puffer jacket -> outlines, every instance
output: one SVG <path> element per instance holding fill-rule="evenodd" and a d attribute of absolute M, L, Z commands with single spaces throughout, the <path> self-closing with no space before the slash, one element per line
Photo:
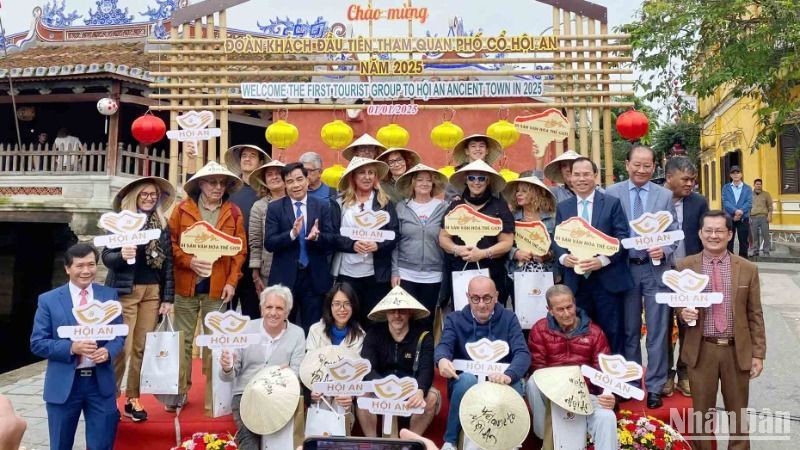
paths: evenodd
<path fill-rule="evenodd" d="M 601 328 L 593 323 L 582 309 L 577 308 L 579 324 L 573 331 L 567 334 L 562 331 L 552 314 L 538 321 L 531 330 L 528 339 L 528 345 L 531 354 L 532 370 L 548 367 L 587 364 L 599 370 L 598 357 L 600 353 L 610 354 L 610 348 L 607 340 Z"/>
<path fill-rule="evenodd" d="M 136 265 L 130 265 L 121 257 L 121 248 L 110 249 L 106 247 L 102 252 L 102 259 L 105 266 L 109 269 L 105 281 L 105 285 L 116 289 L 120 296 L 130 294 L 133 290 Z M 165 227 L 162 231 L 159 240 L 159 244 L 165 255 L 165 259 L 159 272 L 159 294 L 161 302 L 173 303 L 175 290 L 174 283 L 172 245 L 169 227 Z M 146 261 L 141 258 L 137 257 L 135 264 L 146 264 Z"/>
<path fill-rule="evenodd" d="M 233 256 L 222 256 L 213 263 L 210 279 L 209 297 L 213 299 L 220 299 L 225 284 L 229 284 L 235 288 L 241 276 L 241 268 L 245 261 L 247 250 L 247 237 L 244 230 L 244 217 L 238 207 L 227 199 L 227 194 L 223 202 L 215 228 L 223 233 L 240 238 L 243 244 L 242 249 L 239 253 Z M 190 266 L 193 255 L 185 253 L 180 247 L 181 234 L 196 222 L 203 220 L 199 210 L 196 197 L 191 197 L 182 201 L 175 207 L 169 220 L 169 224 L 174 262 L 175 293 L 184 297 L 194 297 L 195 291 L 197 276 Z"/>

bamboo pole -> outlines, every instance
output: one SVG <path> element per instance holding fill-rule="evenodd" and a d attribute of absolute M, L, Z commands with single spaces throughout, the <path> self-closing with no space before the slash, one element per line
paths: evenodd
<path fill-rule="evenodd" d="M 156 54 L 177 54 L 181 53 L 188 54 L 212 54 L 217 55 L 234 54 L 236 53 L 225 53 L 224 50 L 167 50 L 153 49 L 147 51 L 147 53 Z M 623 52 L 627 52 L 632 50 L 632 45 L 626 44 L 609 44 L 601 47 L 604 51 Z M 587 49 L 579 47 L 571 47 L 570 51 L 582 51 Z M 328 53 L 305 53 L 301 55 L 323 55 Z M 287 53 L 285 54 L 278 54 L 281 55 L 295 55 L 293 54 Z M 549 52 L 558 50 L 548 50 Z M 166 44 L 163 41 L 162 44 Z"/>
<path fill-rule="evenodd" d="M 220 59 L 218 60 L 197 62 L 197 65 L 235 65 L 260 66 L 358 66 L 362 61 L 353 60 L 332 62 L 308 60 L 256 60 Z M 505 58 L 501 60 L 494 58 L 447 58 L 422 60 L 425 65 L 468 64 L 499 64 L 559 63 L 568 62 L 573 62 L 571 58 L 551 57 L 528 57 L 524 58 Z M 617 57 L 605 57 L 608 62 L 632 62 L 632 57 L 623 56 Z M 599 58 L 577 56 L 574 62 L 599 62 Z M 160 65 L 188 65 L 187 61 L 174 61 L 166 62 L 162 61 Z M 158 61 L 150 61 L 150 65 L 156 65 Z"/>
<path fill-rule="evenodd" d="M 181 82 L 177 83 L 167 82 L 163 83 L 153 82 L 147 85 L 151 88 L 198 88 L 202 89 L 221 88 L 237 88 L 241 87 L 241 82 L 236 83 L 232 82 L 221 83 L 219 82 Z M 607 79 L 603 80 L 598 80 L 598 84 L 603 85 L 633 85 L 636 81 L 620 79 L 618 80 Z M 575 83 L 570 80 L 550 80 L 545 82 L 546 85 L 571 85 Z M 543 96 L 549 96 L 552 93 L 548 93 Z M 603 75 L 604 77 L 608 78 L 607 76 Z"/>
<path fill-rule="evenodd" d="M 552 28 L 554 36 L 559 37 L 561 33 L 561 11 L 558 7 L 554 6 L 552 8 L 552 19 L 553 23 Z M 556 157 L 564 153 L 564 144 L 563 140 L 556 140 L 555 149 Z M 557 52 L 558 57 L 554 57 L 554 66 L 557 64 L 562 64 L 568 59 L 562 52 Z M 557 75 L 558 84 L 555 85 L 559 87 L 560 91 L 564 81 L 563 77 Z M 555 84 L 551 82 L 548 84 Z"/>
<path fill-rule="evenodd" d="M 590 156 L 590 151 L 588 137 L 588 113 L 587 108 L 579 108 L 579 120 L 578 129 L 579 137 L 580 153 L 585 156 Z M 588 74 L 592 70 L 587 70 L 586 63 L 578 63 L 578 81 L 582 82 L 577 85 L 578 88 L 584 88 Z M 576 18 L 576 27 L 580 27 L 581 35 L 585 31 L 587 19 L 583 16 L 578 15 Z M 585 42 L 583 41 L 579 41 L 580 46 L 584 46 Z M 587 55 L 584 51 L 583 56 Z M 578 94 L 575 94 L 578 99 Z"/>
<path fill-rule="evenodd" d="M 602 91 L 577 91 L 575 92 L 552 92 L 544 94 L 540 97 L 544 98 L 553 97 L 571 97 L 575 96 L 584 97 L 603 97 L 607 96 L 607 93 Z M 191 99 L 243 99 L 241 94 L 223 92 L 219 93 L 186 94 L 186 98 Z M 184 95 L 180 94 L 151 94 L 149 98 L 158 99 L 184 98 Z M 620 91 L 618 95 L 633 95 L 634 91 Z M 393 101 L 397 103 L 398 99 Z"/>
<path fill-rule="evenodd" d="M 225 162 L 225 154 L 229 146 L 229 121 L 228 98 L 222 98 L 219 103 L 222 108 L 219 115 L 219 124 L 221 129 L 221 133 L 219 146 L 220 148 L 220 160 Z M 220 38 L 224 39 L 227 38 L 227 21 L 226 10 L 219 11 L 219 30 Z M 223 77 L 218 81 L 223 83 L 228 81 L 226 77 Z"/>
<path fill-rule="evenodd" d="M 534 69 L 528 70 L 502 70 L 479 72 L 468 70 L 430 70 L 415 75 L 387 73 L 383 74 L 369 74 L 375 76 L 395 77 L 400 76 L 420 77 L 437 76 L 468 76 L 495 77 L 500 76 L 504 77 L 520 75 L 570 75 L 576 73 L 580 76 L 591 74 L 633 74 L 633 69 L 614 68 L 610 69 L 585 70 L 571 71 Z M 322 76 L 327 75 L 342 76 L 344 72 L 335 70 L 322 70 L 318 71 L 310 70 L 278 70 L 266 72 L 262 70 L 198 70 L 183 73 L 187 76 L 226 76 L 241 77 L 245 76 L 258 77 L 300 76 Z M 151 72 L 151 76 L 169 76 L 171 72 Z M 344 74 L 344 76 L 357 76 Z"/>
<path fill-rule="evenodd" d="M 575 117 L 575 111 L 573 107 L 567 107 L 566 114 L 569 127 L 568 144 L 568 149 L 575 149 L 575 134 L 576 130 Z M 571 24 L 572 16 L 570 11 L 562 10 L 563 31 L 565 35 L 571 35 Z M 569 63 L 567 70 L 560 71 L 565 75 L 565 80 L 572 82 L 574 82 L 574 63 Z M 573 44 L 571 40 L 567 40 L 566 44 L 562 45 L 562 48 L 569 49 L 577 44 Z M 566 90 L 571 91 L 575 90 L 574 83 Z M 569 57 L 573 57 L 576 53 L 568 52 Z"/>
<path fill-rule="evenodd" d="M 601 114 L 599 108 L 591 108 L 591 158 L 597 167 L 601 167 L 601 150 L 600 127 Z M 591 35 L 595 34 L 596 30 L 596 21 L 593 19 L 589 19 L 588 28 L 588 34 Z M 597 89 L 598 87 L 596 83 L 598 76 L 593 74 L 590 78 L 592 83 L 589 87 L 589 89 Z M 595 46 L 595 40 L 589 40 L 589 46 L 591 47 Z M 596 63 L 590 63 L 590 67 L 596 68 Z M 599 173 L 596 182 L 601 182 L 600 175 Z M 596 56 L 597 52 L 592 52 L 590 56 Z"/>
<path fill-rule="evenodd" d="M 169 140 L 169 171 L 168 178 L 170 183 L 174 186 L 178 186 L 179 182 L 179 162 L 180 142 L 176 140 Z M 177 119 L 178 112 L 175 110 L 170 110 L 169 121 L 169 130 L 178 130 Z M 178 39 L 178 30 L 179 26 L 174 23 L 170 30 L 170 40 Z M 180 101 L 176 99 L 172 99 L 169 103 L 171 107 L 177 107 Z M 173 66 L 170 68 L 172 72 L 177 72 L 177 68 Z M 177 59 L 181 56 L 170 56 L 169 59 Z M 170 88 L 170 92 L 176 92 L 179 90 Z"/>
<path fill-rule="evenodd" d="M 451 105 L 439 104 L 417 104 L 420 110 L 489 110 L 505 108 L 526 109 L 570 108 L 581 107 L 599 107 L 606 106 L 623 108 L 634 106 L 633 102 L 618 102 L 563 102 L 541 103 L 514 103 L 492 104 L 455 104 Z M 331 110 L 339 108 L 354 109 L 366 109 L 369 104 L 354 104 L 350 105 L 334 104 L 300 104 L 278 103 L 276 104 L 261 104 L 227 105 L 228 110 Z M 171 110 L 173 106 L 167 105 L 152 106 L 151 110 Z M 207 105 L 206 110 L 222 110 L 221 105 Z M 178 106 L 177 110 L 182 111 L 190 110 L 197 107 L 189 105 L 190 106 Z"/>
<path fill-rule="evenodd" d="M 613 151 L 611 109 L 612 105 L 610 93 L 610 86 L 604 83 L 603 87 L 604 91 L 608 92 L 609 96 L 604 98 L 606 99 L 600 103 L 606 103 L 602 106 L 603 110 L 603 135 L 604 147 L 605 185 L 608 186 L 612 184 L 614 179 L 613 168 Z M 601 22 L 601 33 L 607 32 L 607 24 Z M 604 79 L 608 78 L 608 75 L 603 75 Z M 601 62 L 601 67 L 606 64 Z M 602 55 L 606 54 L 602 49 Z"/>
<path fill-rule="evenodd" d="M 206 141 L 208 146 L 207 158 L 206 162 L 211 161 L 220 161 L 217 157 L 217 139 L 211 139 Z M 206 16 L 206 26 L 205 28 L 207 36 L 214 36 L 215 25 L 214 15 L 212 14 Z M 210 71 L 207 76 L 211 78 L 216 78 L 216 74 L 214 71 Z M 204 108 L 206 103 L 201 100 L 198 104 Z M 198 69 L 202 72 L 202 67 L 195 67 Z M 227 111 L 227 109 L 220 109 L 220 111 Z M 216 107 L 218 102 L 213 102 Z"/>

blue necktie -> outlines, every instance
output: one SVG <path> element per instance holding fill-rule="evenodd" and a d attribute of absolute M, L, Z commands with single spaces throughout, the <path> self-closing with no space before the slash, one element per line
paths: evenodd
<path fill-rule="evenodd" d="M 305 220 L 301 225 L 300 233 L 298 237 L 300 247 L 299 262 L 302 267 L 306 267 L 308 264 L 308 256 L 306 246 L 306 235 Z M 303 214 L 301 208 L 302 202 L 298 201 L 295 202 L 296 210 L 296 218 L 300 218 Z"/>
<path fill-rule="evenodd" d="M 581 201 L 582 207 L 581 216 L 585 221 L 590 222 L 588 207 L 589 202 L 585 199 L 584 199 L 582 200 Z"/>
<path fill-rule="evenodd" d="M 633 207 L 633 215 L 632 219 L 634 220 L 640 218 L 644 213 L 644 209 L 642 200 L 641 195 L 642 187 L 635 187 L 635 193 Z M 647 258 L 647 252 L 642 250 L 633 250 L 631 253 L 632 256 L 636 258 Z M 631 230 L 631 235 L 634 236 L 637 234 Z"/>

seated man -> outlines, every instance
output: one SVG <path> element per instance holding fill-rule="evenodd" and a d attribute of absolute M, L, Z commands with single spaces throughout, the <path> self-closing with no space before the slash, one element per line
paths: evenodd
<path fill-rule="evenodd" d="M 373 380 L 392 375 L 399 377 L 412 377 L 417 380 L 418 390 L 408 400 L 406 405 L 410 408 L 424 407 L 424 414 L 411 416 L 409 427 L 414 433 L 423 434 L 436 414 L 438 408 L 440 393 L 432 386 L 434 373 L 433 360 L 433 337 L 421 320 L 431 313 L 401 287 L 397 286 L 367 315 L 372 322 L 386 322 L 387 326 L 377 323 L 369 329 L 364 339 L 361 356 L 370 361 L 373 370 L 363 379 Z M 357 415 L 365 437 L 376 437 L 377 416 L 364 409 L 357 409 Z"/>
<path fill-rule="evenodd" d="M 477 377 L 469 373 L 457 373 L 453 365 L 453 359 L 470 359 L 465 347 L 467 343 L 475 342 L 483 338 L 505 341 L 509 346 L 509 354 L 497 362 L 510 364 L 504 373 L 493 373 L 488 376 L 488 381 L 512 386 L 522 395 L 523 389 L 521 380 L 530 366 L 530 354 L 518 320 L 514 312 L 498 304 L 498 292 L 492 279 L 484 276 L 475 276 L 469 283 L 467 293 L 469 304 L 460 311 L 455 311 L 447 315 L 441 339 L 435 350 L 434 359 L 437 363 L 441 376 L 448 378 L 448 390 L 450 397 L 450 406 L 442 450 L 455 450 L 461 428 L 459 417 L 460 403 L 466 391 L 477 383 Z"/>
<path fill-rule="evenodd" d="M 592 322 L 584 311 L 576 307 L 574 296 L 570 288 L 564 285 L 555 285 L 548 289 L 546 293 L 548 316 L 537 322 L 531 330 L 528 341 L 533 370 L 550 367 L 581 365 L 585 364 L 598 369 L 598 357 L 600 353 L 610 354 L 609 344 L 601 328 Z M 614 450 L 618 448 L 617 435 L 617 420 L 614 412 L 615 396 L 609 395 L 589 395 L 595 411 L 587 417 L 588 430 L 594 441 L 596 450 Z M 533 413 L 533 432 L 540 438 L 544 438 L 546 408 L 545 403 L 546 398 L 539 390 L 531 375 L 527 383 L 527 394 Z M 594 386 L 589 383 L 590 393 Z"/>

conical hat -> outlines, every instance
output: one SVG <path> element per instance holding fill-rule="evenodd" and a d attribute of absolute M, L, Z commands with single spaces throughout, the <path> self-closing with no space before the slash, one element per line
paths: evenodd
<path fill-rule="evenodd" d="M 427 317 L 431 314 L 424 306 L 399 285 L 391 290 L 372 310 L 368 316 L 369 321 L 382 322 L 387 320 L 387 312 L 391 310 L 404 309 L 413 310 L 414 313 L 411 319 L 416 320 Z"/>
<path fill-rule="evenodd" d="M 589 396 L 589 392 L 579 366 L 563 366 L 538 369 L 533 373 L 534 381 L 541 392 L 554 403 L 570 412 L 581 415 L 590 415 L 593 411 L 593 407 Z M 584 409 L 576 407 L 576 405 L 584 405 Z"/>
<path fill-rule="evenodd" d="M 268 168 L 273 167 L 281 168 L 285 166 L 285 164 L 278 160 L 273 160 L 259 167 L 250 174 L 249 181 L 250 186 L 259 186 L 267 188 L 266 184 L 264 180 L 264 173 Z"/>
<path fill-rule="evenodd" d="M 495 139 L 483 134 L 472 134 L 472 135 L 465 137 L 454 146 L 453 151 L 453 159 L 456 165 L 466 164 L 469 160 L 466 152 L 466 148 L 469 141 L 475 138 L 484 138 L 487 142 L 487 154 L 484 160 L 490 165 L 494 164 L 503 154 L 503 149 L 501 144 Z"/>
<path fill-rule="evenodd" d="M 486 173 L 490 178 L 490 182 L 489 187 L 493 193 L 501 192 L 505 186 L 506 182 L 492 167 L 482 160 L 478 160 L 470 163 L 460 169 L 451 176 L 449 180 L 452 185 L 460 192 L 464 190 L 466 186 L 467 173 L 473 171 L 478 171 Z"/>
<path fill-rule="evenodd" d="M 421 162 L 421 158 L 418 153 L 412 150 L 405 148 L 393 147 L 388 149 L 379 155 L 376 159 L 384 162 L 388 164 L 387 160 L 388 160 L 389 155 L 396 152 L 401 153 L 407 162 L 407 169 L 410 167 L 415 166 Z"/>
<path fill-rule="evenodd" d="M 257 151 L 266 163 L 272 159 L 266 151 L 255 145 L 247 144 L 230 146 L 225 154 L 225 166 L 235 174 L 241 174 L 242 172 L 240 165 L 241 154 L 243 150 L 248 149 Z"/>
<path fill-rule="evenodd" d="M 353 157 L 350 161 L 345 171 L 339 181 L 338 190 L 341 192 L 345 190 L 349 183 L 349 175 L 359 168 L 368 165 L 374 165 L 378 173 L 378 179 L 381 180 L 386 177 L 386 176 L 389 171 L 388 166 L 384 162 L 372 159 L 359 157 Z"/>
<path fill-rule="evenodd" d="M 444 189 L 444 187 L 447 183 L 447 177 L 437 170 L 423 164 L 417 164 L 410 169 L 397 180 L 395 186 L 404 198 L 410 198 L 412 195 L 412 183 L 415 173 L 428 172 L 431 174 L 432 178 L 439 181 L 440 189 Z M 435 189 L 436 183 L 434 183 L 434 189 L 431 195 L 434 196 L 438 194 Z"/>
<path fill-rule="evenodd" d="M 226 190 L 227 193 L 231 193 L 237 191 L 242 187 L 243 181 L 237 176 L 221 165 L 214 161 L 209 161 L 206 165 L 201 168 L 193 177 L 185 182 L 184 186 L 184 190 L 187 194 L 191 195 L 195 192 L 199 191 L 199 181 L 201 178 L 219 175 L 223 175 L 230 178 L 230 182 Z"/>
<path fill-rule="evenodd" d="M 240 407 L 241 420 L 248 429 L 254 433 L 262 435 L 268 435 L 276 432 L 285 426 L 293 418 L 301 397 L 299 382 L 295 373 L 290 369 L 277 366 L 269 366 L 258 372 L 247 384 L 242 395 Z"/>
<path fill-rule="evenodd" d="M 330 381 L 327 369 L 328 364 L 332 364 L 346 358 L 359 358 L 359 354 L 343 345 L 327 345 L 307 352 L 300 366 L 300 378 L 302 382 L 308 389 L 313 389 L 314 382 L 321 382 Z"/>
<path fill-rule="evenodd" d="M 524 183 L 536 186 L 540 188 L 552 199 L 554 206 L 557 202 L 555 196 L 545 184 L 535 175 L 531 175 L 531 176 L 519 178 L 508 182 L 503 192 L 503 196 L 508 203 L 512 205 L 516 205 L 515 193 L 516 191 L 517 185 Z"/>
<path fill-rule="evenodd" d="M 551 161 L 545 166 L 544 171 L 545 177 L 557 183 L 565 183 L 561 172 L 560 163 L 563 161 L 572 161 L 583 156 L 572 150 L 568 150 Z"/>
<path fill-rule="evenodd" d="M 138 186 L 149 183 L 157 186 L 160 191 L 161 195 L 159 202 L 164 211 L 168 210 L 175 200 L 176 196 L 176 189 L 169 181 L 163 178 L 155 176 L 149 176 L 134 180 L 121 188 L 115 196 L 112 203 L 112 207 L 115 212 L 121 211 L 121 204 L 126 195 Z"/>
<path fill-rule="evenodd" d="M 369 134 L 365 133 L 345 148 L 343 150 L 343 157 L 348 160 L 351 160 L 353 157 L 354 148 L 358 146 L 366 145 L 370 145 L 375 146 L 379 148 L 379 153 L 384 151 L 388 148 L 382 144 L 376 139 Z"/>
<path fill-rule="evenodd" d="M 483 382 L 475 385 L 468 389 L 462 399 L 458 413 L 465 435 L 482 449 L 487 450 L 508 450 L 519 447 L 525 440 L 530 430 L 530 416 L 529 411 L 521 395 L 508 385 L 489 382 Z M 486 432 L 491 429 L 491 433 Z"/>

